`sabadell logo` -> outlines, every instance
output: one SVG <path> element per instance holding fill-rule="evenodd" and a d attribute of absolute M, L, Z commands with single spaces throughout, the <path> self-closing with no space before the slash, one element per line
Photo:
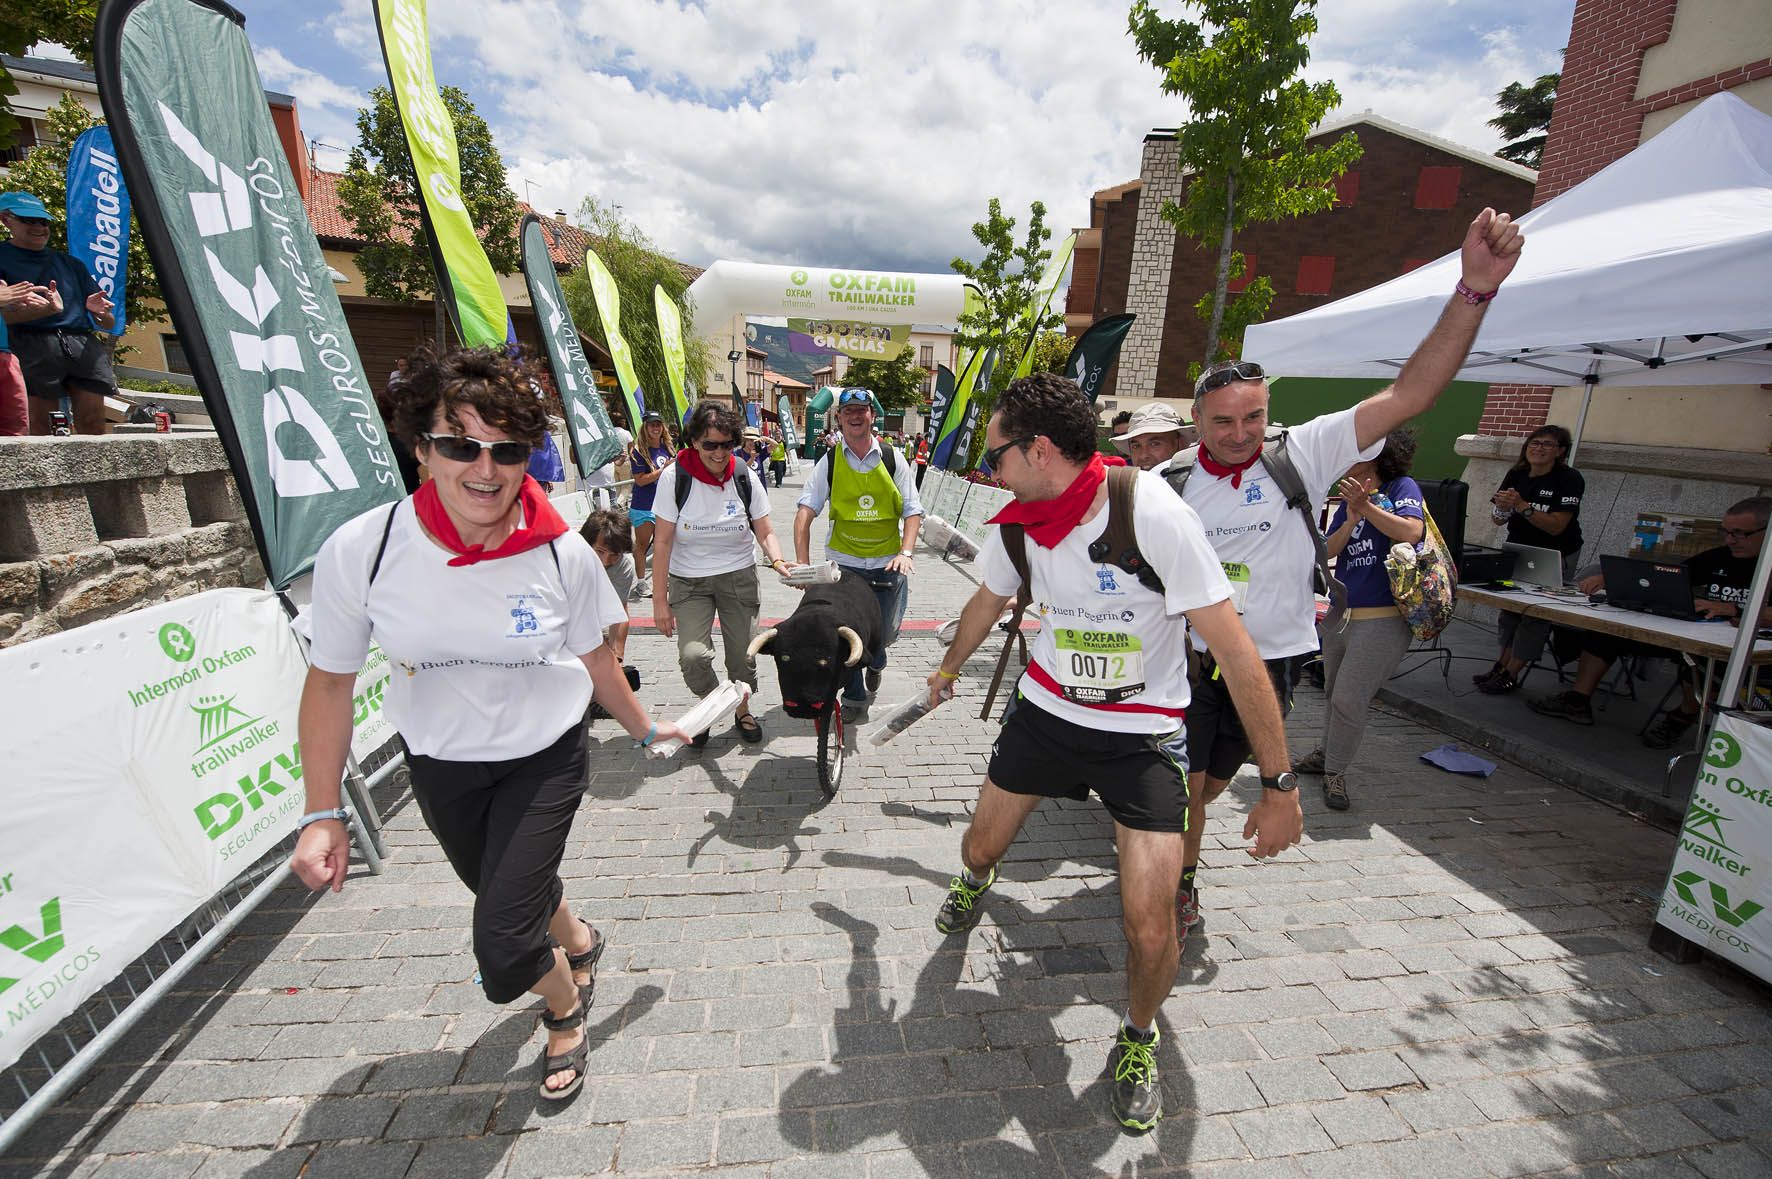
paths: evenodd
<path fill-rule="evenodd" d="M 1713 733 L 1705 758 L 1706 764 L 1721 769 L 1732 768 L 1740 762 L 1743 753 L 1738 742 L 1726 733 Z"/>
<path fill-rule="evenodd" d="M 169 622 L 160 628 L 157 635 L 158 642 L 163 652 L 170 658 L 181 663 L 190 661 L 196 653 L 194 637 L 188 628 L 178 622 Z"/>

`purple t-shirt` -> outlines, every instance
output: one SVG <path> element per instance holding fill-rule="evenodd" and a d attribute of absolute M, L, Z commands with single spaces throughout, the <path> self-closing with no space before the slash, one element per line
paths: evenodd
<path fill-rule="evenodd" d="M 660 469 L 675 453 L 667 447 L 657 447 L 645 449 L 637 445 L 630 448 L 629 456 L 631 473 L 645 473 Z M 636 485 L 633 489 L 631 503 L 633 509 L 645 511 L 653 510 L 657 487 L 657 480 L 644 485 Z"/>
<path fill-rule="evenodd" d="M 1336 564 L 1336 575 L 1347 587 L 1347 603 L 1349 607 L 1391 606 L 1395 604 L 1384 563 L 1394 542 L 1368 520 L 1361 519 L 1355 526 Z M 1380 488 L 1379 494 L 1389 500 L 1391 514 L 1410 519 L 1423 519 L 1422 491 L 1412 478 L 1403 475 Z M 1331 534 L 1347 520 L 1346 504 L 1337 507 L 1329 529 Z"/>

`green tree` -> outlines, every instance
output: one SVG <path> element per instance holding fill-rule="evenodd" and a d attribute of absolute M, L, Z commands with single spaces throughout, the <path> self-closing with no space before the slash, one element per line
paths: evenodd
<path fill-rule="evenodd" d="M 621 302 L 621 333 L 630 346 L 648 409 L 669 405 L 670 388 L 656 321 L 654 286 L 660 284 L 682 312 L 686 378 L 691 397 L 710 390 L 709 350 L 694 330 L 693 309 L 684 298 L 690 279 L 680 264 L 661 252 L 639 226 L 622 218 L 618 207 L 587 197 L 580 206 L 577 221 L 591 236 L 591 246 L 615 279 Z M 580 336 L 608 352 L 607 335 L 580 258 L 578 268 L 566 276 L 562 284 L 570 311 Z"/>
<path fill-rule="evenodd" d="M 358 112 L 359 143 L 349 153 L 346 171 L 336 185 L 342 210 L 365 245 L 356 256 L 367 294 L 373 297 L 407 300 L 431 294 L 436 290 L 428 235 L 423 223 L 419 188 L 405 134 L 390 88 L 378 86 L 370 91 L 370 105 Z M 517 201 L 507 186 L 505 169 L 488 126 L 462 90 L 446 85 L 439 92 L 454 124 L 461 170 L 460 193 L 495 271 L 505 275 L 516 272 L 520 264 Z"/>
<path fill-rule="evenodd" d="M 1075 339 L 1062 332 L 1046 331 L 1041 333 L 1035 341 L 1032 371 L 1064 374 L 1064 365 L 1076 343 Z"/>
<path fill-rule="evenodd" d="M 66 47 L 88 66 L 92 64 L 92 44 L 98 0 L 0 0 L 0 53 L 21 58 L 36 42 L 47 41 Z M 20 123 L 10 104 L 10 98 L 17 93 L 17 86 L 10 72 L 0 62 L 0 150 L 16 144 Z"/>
<path fill-rule="evenodd" d="M 1031 203 L 1026 232 L 1018 245 L 1015 238 L 1016 218 L 1003 216 L 1000 199 L 993 196 L 988 203 L 986 220 L 971 225 L 971 233 L 986 252 L 977 263 L 956 256 L 949 267 L 977 287 L 982 297 L 977 306 L 960 317 L 957 340 L 962 349 L 998 348 L 998 360 L 987 387 L 973 392 L 983 421 L 988 417 L 1001 390 L 1006 386 L 1029 336 L 1029 318 L 1038 283 L 1053 252 L 1045 245 L 1053 233 L 1045 224 L 1046 207 L 1038 200 Z M 1032 328 L 1037 332 L 1057 327 L 1064 321 L 1061 314 L 1048 310 Z M 973 463 L 982 452 L 984 429 L 976 430 L 971 450 Z"/>
<path fill-rule="evenodd" d="M 1227 310 L 1227 285 L 1239 271 L 1232 246 L 1236 232 L 1250 224 L 1322 212 L 1335 204 L 1334 180 L 1360 159 L 1361 147 L 1351 131 L 1330 146 L 1312 147 L 1305 141 L 1340 99 L 1334 83 L 1306 84 L 1296 76 L 1309 60 L 1308 40 L 1317 31 L 1316 0 L 1185 0 L 1186 6 L 1199 12 L 1202 21 L 1164 20 L 1148 0 L 1135 0 L 1129 15 L 1129 29 L 1141 57 L 1163 73 L 1162 90 L 1188 100 L 1190 114 L 1177 134 L 1180 170 L 1190 175 L 1182 202 L 1165 202 L 1161 213 L 1184 235 L 1218 252 L 1214 284 L 1202 304 L 1208 328 L 1204 363 L 1239 352 L 1242 326 L 1262 318 L 1274 296 L 1266 278 L 1253 279 Z"/>
<path fill-rule="evenodd" d="M 1507 142 L 1496 154 L 1501 157 L 1534 169 L 1539 168 L 1560 80 L 1560 72 L 1540 75 L 1530 86 L 1514 81 L 1497 94 L 1497 105 L 1502 113 L 1487 122 L 1503 134 Z"/>
<path fill-rule="evenodd" d="M 887 411 L 899 411 L 924 404 L 923 382 L 929 371 L 912 363 L 913 350 L 907 346 L 895 358 L 888 360 L 857 359 L 850 363 L 843 378 L 845 386 L 869 389 Z"/>
<path fill-rule="evenodd" d="M 7 190 L 26 191 L 38 196 L 51 214 L 52 226 L 49 247 L 60 251 L 67 248 L 65 218 L 67 164 L 74 142 L 88 129 L 103 122 L 75 100 L 72 94 L 64 94 L 60 102 L 45 115 L 50 135 L 18 163 L 12 165 L 4 183 Z M 132 210 L 124 307 L 129 324 L 152 323 L 167 319 L 157 280 L 138 221 Z M 130 349 L 119 348 L 119 356 L 126 355 Z"/>

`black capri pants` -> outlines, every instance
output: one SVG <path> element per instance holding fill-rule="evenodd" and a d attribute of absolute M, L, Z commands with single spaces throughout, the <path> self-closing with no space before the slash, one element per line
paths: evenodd
<path fill-rule="evenodd" d="M 488 762 L 449 761 L 420 755 L 408 755 L 414 795 L 424 819 L 460 879 L 475 894 L 471 939 L 485 994 L 495 1004 L 511 1003 L 535 986 L 554 966 L 554 944 L 547 927 L 564 894 L 558 870 L 575 815 L 586 788 L 586 726 L 580 723 L 541 751 L 516 759 Z"/>

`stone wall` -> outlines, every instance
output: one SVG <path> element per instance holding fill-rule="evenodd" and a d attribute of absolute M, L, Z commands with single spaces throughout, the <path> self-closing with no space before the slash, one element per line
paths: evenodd
<path fill-rule="evenodd" d="M 0 439 L 0 646 L 8 646 L 150 605 L 218 587 L 263 585 L 265 577 L 239 495 L 218 438 L 213 434 Z"/>

